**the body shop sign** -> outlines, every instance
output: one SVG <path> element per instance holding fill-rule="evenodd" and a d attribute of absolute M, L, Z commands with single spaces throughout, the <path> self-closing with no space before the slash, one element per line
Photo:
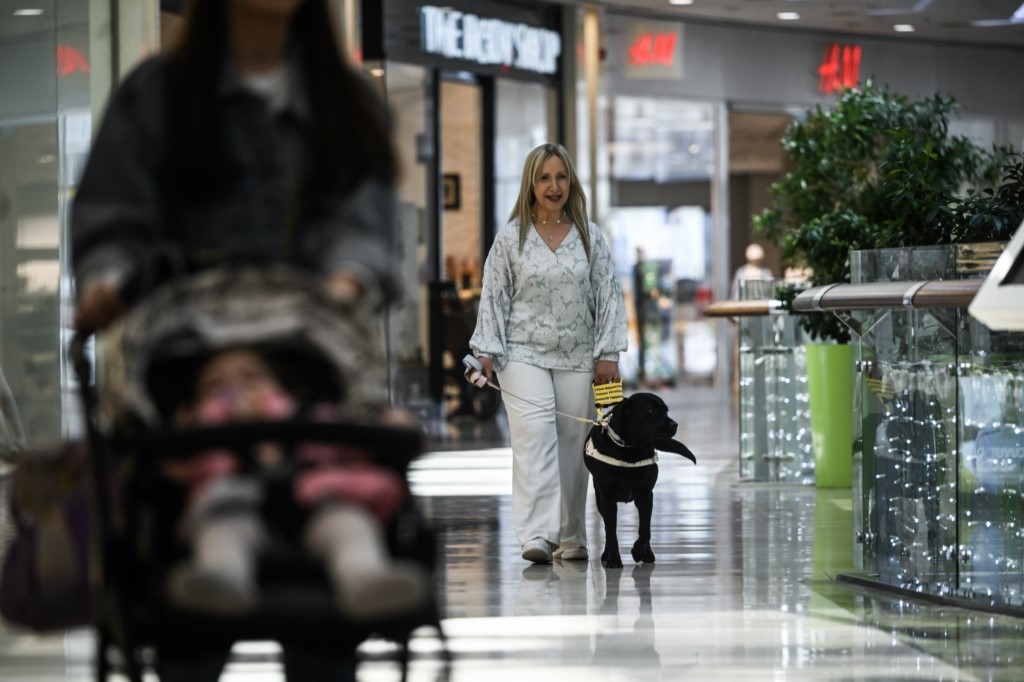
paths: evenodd
<path fill-rule="evenodd" d="M 421 27 L 421 48 L 425 52 L 484 65 L 494 65 L 543 74 L 556 74 L 561 50 L 561 37 L 556 31 L 490 18 L 484 18 L 450 8 L 423 6 L 420 11 Z"/>

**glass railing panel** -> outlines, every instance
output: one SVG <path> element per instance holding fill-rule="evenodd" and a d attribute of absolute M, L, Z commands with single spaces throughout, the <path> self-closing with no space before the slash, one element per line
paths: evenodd
<path fill-rule="evenodd" d="M 954 349 L 954 341 L 929 321 L 929 311 L 899 310 L 891 313 L 892 324 L 876 326 L 872 338 L 876 348 L 891 351 L 878 353 L 872 364 L 862 367 L 873 408 L 863 430 L 871 433 L 869 450 L 865 448 L 866 459 L 870 459 L 874 483 L 865 491 L 875 524 L 876 568 L 883 583 L 934 593 L 947 593 L 956 587 L 956 566 L 951 548 L 956 546 L 955 499 L 956 471 L 956 441 L 949 435 L 955 432 L 955 379 L 946 372 Z"/>
<path fill-rule="evenodd" d="M 992 332 L 960 309 L 900 310 L 854 314 L 852 318 L 859 334 L 857 415 L 862 489 L 857 495 L 866 570 L 873 567 L 882 583 L 934 594 L 957 596 L 985 606 L 1024 608 L 1024 370 L 1024 333 Z M 986 276 L 1002 249 L 1002 244 L 972 244 L 952 246 L 851 253 L 854 282 L 976 279 Z"/>
<path fill-rule="evenodd" d="M 738 318 L 738 380 L 740 427 L 740 477 L 747 480 L 813 483 L 814 465 L 811 449 L 809 402 L 807 391 L 805 353 L 798 318 L 781 313 L 766 316 Z M 773 299 L 781 280 L 743 280 L 738 285 L 739 298 L 744 300 Z"/>
<path fill-rule="evenodd" d="M 1024 415 L 1021 408 L 1024 389 L 1024 334 L 991 331 L 972 318 L 966 317 L 960 335 L 962 355 L 959 366 L 960 431 L 962 465 L 958 472 L 960 479 L 959 509 L 961 580 L 961 593 L 969 598 L 1009 606 L 1024 607 L 1024 496 L 1022 492 L 1024 469 Z"/>
<path fill-rule="evenodd" d="M 958 445 L 960 452 L 957 501 L 958 543 L 955 553 L 960 567 L 959 595 L 980 603 L 1017 607 L 1023 606 L 1024 570 L 1022 566 L 1024 509 L 1021 496 L 1021 473 L 1024 463 L 1020 388 L 1024 383 L 1024 334 L 992 331 L 962 311 L 958 326 L 958 356 L 956 366 L 958 398 Z M 957 277 L 963 279 L 985 278 L 1001 252 L 1003 243 L 959 245 L 956 254 Z"/>
<path fill-rule="evenodd" d="M 850 251 L 851 269 L 851 282 L 856 283 L 898 281 L 918 281 L 956 278 L 956 247 L 947 245 L 905 248 Z"/>
<path fill-rule="evenodd" d="M 863 568 L 877 572 L 879 580 L 887 584 L 934 593 L 948 593 L 957 587 L 956 461 L 957 453 L 955 434 L 956 408 L 955 376 L 947 369 L 956 363 L 955 310 L 936 311 L 899 309 L 856 312 L 853 316 L 858 359 L 855 408 L 854 485 L 857 537 L 862 544 Z M 949 279 L 956 278 L 956 251 L 950 246 L 851 252 L 851 281 L 855 283 Z"/>

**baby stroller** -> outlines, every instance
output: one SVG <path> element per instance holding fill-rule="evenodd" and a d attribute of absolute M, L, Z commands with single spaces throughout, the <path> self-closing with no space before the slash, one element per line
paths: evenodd
<path fill-rule="evenodd" d="M 94 390 L 84 336 L 73 339 L 71 353 L 82 390 L 89 444 L 101 589 L 94 608 L 97 633 L 97 679 L 105 681 L 119 659 L 132 682 L 141 682 L 154 641 L 174 641 L 178 636 L 207 637 L 231 643 L 242 640 L 302 641 L 303 645 L 351 649 L 373 635 L 396 642 L 404 681 L 408 669 L 410 634 L 420 626 L 433 626 L 440 638 L 444 673 L 450 664 L 433 588 L 420 610 L 397 617 L 351 622 L 336 609 L 322 568 L 303 556 L 293 540 L 305 513 L 293 503 L 290 484 L 297 464 L 289 459 L 265 472 L 254 460 L 257 444 L 276 443 L 287 455 L 301 443 L 341 443 L 369 453 L 374 462 L 399 472 L 407 493 L 406 469 L 422 449 L 420 430 L 411 426 L 385 426 L 375 422 L 377 409 L 386 404 L 385 363 L 377 327 L 371 312 L 329 300 L 317 282 L 288 269 L 231 269 L 208 271 L 164 286 L 103 336 Z M 177 535 L 184 493 L 161 473 L 161 464 L 213 448 L 228 448 L 252 474 L 261 478 L 266 493 L 261 506 L 272 539 L 259 561 L 259 607 L 243 616 L 229 617 L 184 611 L 166 599 L 167 572 L 187 554 Z M 186 377 L 200 359 L 216 351 L 240 346 L 273 355 L 290 368 L 292 382 L 309 398 L 337 405 L 338 420 L 317 421 L 300 418 L 173 429 L 173 413 L 186 391 Z M 383 532 L 391 555 L 417 562 L 433 577 L 436 549 L 434 534 L 408 495 Z"/>

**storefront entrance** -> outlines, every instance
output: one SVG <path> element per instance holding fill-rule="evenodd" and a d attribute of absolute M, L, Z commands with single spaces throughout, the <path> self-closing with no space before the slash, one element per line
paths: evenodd
<path fill-rule="evenodd" d="M 558 137 L 561 38 L 559 10 L 546 4 L 484 0 L 433 5 L 410 0 L 388 0 L 378 4 L 363 4 L 362 41 L 364 68 L 379 81 L 394 122 L 395 143 L 402 165 L 400 190 L 402 231 L 398 257 L 406 288 L 402 304 L 391 312 L 388 330 L 392 402 L 414 408 L 424 416 L 466 413 L 484 417 L 492 415 L 496 406 L 468 399 L 481 393 L 474 389 L 468 397 L 460 366 L 475 324 L 484 261 L 497 229 L 505 223 L 519 190 L 522 165 L 530 148 Z"/>
<path fill-rule="evenodd" d="M 554 89 L 544 84 L 387 62 L 380 70 L 390 110 L 395 118 L 396 146 L 402 160 L 400 266 L 406 287 L 402 303 L 392 313 L 389 323 L 392 393 L 395 403 L 426 411 L 440 410 L 440 416 L 465 414 L 483 418 L 492 417 L 498 405 L 496 392 L 475 390 L 462 379 L 461 360 L 466 353 L 475 322 L 485 259 L 497 230 L 506 223 L 520 188 L 522 165 L 530 149 L 549 140 L 556 129 Z"/>
<path fill-rule="evenodd" d="M 493 203 L 493 173 L 490 155 L 486 158 L 485 122 L 490 118 L 484 107 L 486 99 L 490 111 L 492 81 L 483 84 L 471 74 L 446 72 L 441 74 L 439 111 L 440 115 L 440 164 L 441 170 L 440 259 L 442 264 L 437 297 L 432 303 L 437 308 L 442 342 L 432 355 L 431 364 L 440 369 L 443 397 L 441 407 L 445 415 L 492 417 L 499 404 L 497 393 L 491 390 L 480 391 L 463 380 L 461 359 L 470 352 L 469 343 L 475 324 L 485 246 L 491 239 L 490 221 L 485 220 L 486 206 Z"/>

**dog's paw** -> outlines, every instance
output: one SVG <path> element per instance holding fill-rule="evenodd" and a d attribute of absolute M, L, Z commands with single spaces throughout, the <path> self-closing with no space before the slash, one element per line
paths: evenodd
<path fill-rule="evenodd" d="M 608 569 L 619 569 L 623 568 L 621 557 L 618 553 L 610 556 L 607 551 L 602 554 L 601 559 L 602 566 Z"/>
<path fill-rule="evenodd" d="M 655 556 L 648 542 L 638 541 L 633 546 L 631 552 L 634 561 L 638 563 L 655 563 Z"/>

